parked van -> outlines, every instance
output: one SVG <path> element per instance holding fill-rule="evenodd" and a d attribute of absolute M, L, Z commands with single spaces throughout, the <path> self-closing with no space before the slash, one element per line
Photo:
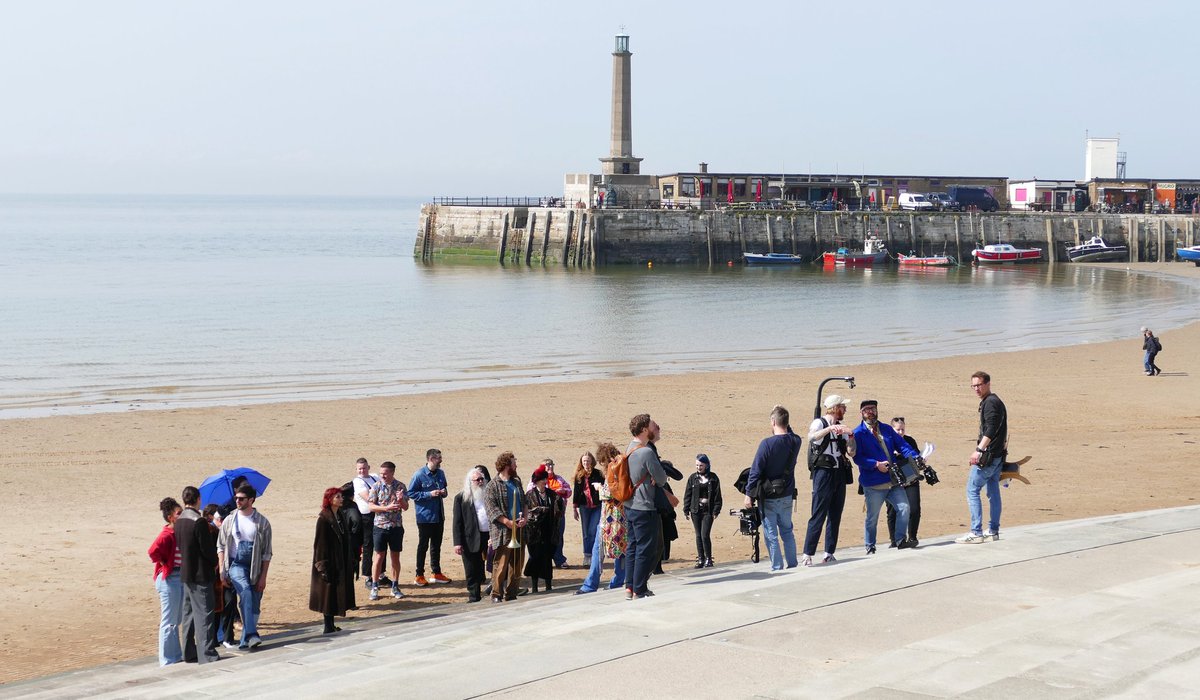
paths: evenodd
<path fill-rule="evenodd" d="M 934 208 L 934 204 L 927 199 L 924 195 L 916 193 L 901 193 L 899 199 L 899 207 L 903 210 L 912 210 L 916 211 L 931 210 Z"/>
<path fill-rule="evenodd" d="M 998 211 L 1000 206 L 997 200 L 984 187 L 974 186 L 951 185 L 947 188 L 947 192 L 951 198 L 959 203 L 965 209 L 974 209 L 986 212 Z"/>

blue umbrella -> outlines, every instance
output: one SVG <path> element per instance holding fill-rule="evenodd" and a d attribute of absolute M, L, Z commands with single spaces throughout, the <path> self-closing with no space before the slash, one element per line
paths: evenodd
<path fill-rule="evenodd" d="M 203 481 L 199 487 L 202 503 L 222 505 L 233 502 L 233 482 L 240 476 L 244 476 L 250 486 L 254 488 L 259 496 L 263 494 L 271 480 L 267 477 L 251 467 L 239 467 L 223 470 L 219 473 L 209 477 Z"/>

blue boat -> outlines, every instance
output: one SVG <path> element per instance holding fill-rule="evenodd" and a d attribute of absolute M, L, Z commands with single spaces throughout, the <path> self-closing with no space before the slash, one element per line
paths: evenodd
<path fill-rule="evenodd" d="M 1193 262 L 1196 266 L 1200 267 L 1200 245 L 1183 248 L 1177 248 L 1176 255 L 1178 260 Z"/>
<path fill-rule="evenodd" d="M 803 262 L 801 256 L 782 253 L 773 253 L 763 254 L 745 253 L 744 257 L 746 265 L 776 265 L 799 264 Z"/>

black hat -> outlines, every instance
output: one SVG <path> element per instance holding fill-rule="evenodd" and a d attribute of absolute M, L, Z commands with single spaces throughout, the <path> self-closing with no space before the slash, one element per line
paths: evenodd
<path fill-rule="evenodd" d="M 878 407 L 878 400 L 869 399 L 861 401 L 860 406 L 860 412 L 864 409 L 869 406 L 874 407 Z"/>

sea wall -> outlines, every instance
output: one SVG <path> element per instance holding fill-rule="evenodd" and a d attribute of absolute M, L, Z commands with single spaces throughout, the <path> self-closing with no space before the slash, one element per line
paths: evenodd
<path fill-rule="evenodd" d="M 1179 215 L 1144 215 L 1011 212 L 981 213 L 835 212 L 632 210 L 535 207 L 472 207 L 429 204 L 422 208 L 414 255 L 420 259 L 454 259 L 506 264 L 556 264 L 578 266 L 617 264 L 722 264 L 741 261 L 743 253 L 786 252 L 812 259 L 839 246 L 857 248 L 869 234 L 885 239 L 891 253 L 946 254 L 968 262 L 971 250 L 980 244 L 1001 242 L 1042 249 L 1048 261 L 1064 261 L 1066 248 L 1100 234 L 1111 244 L 1124 243 L 1131 245 L 1131 261 L 1166 261 L 1174 259 L 1175 247 L 1194 245 L 1198 217 Z"/>

